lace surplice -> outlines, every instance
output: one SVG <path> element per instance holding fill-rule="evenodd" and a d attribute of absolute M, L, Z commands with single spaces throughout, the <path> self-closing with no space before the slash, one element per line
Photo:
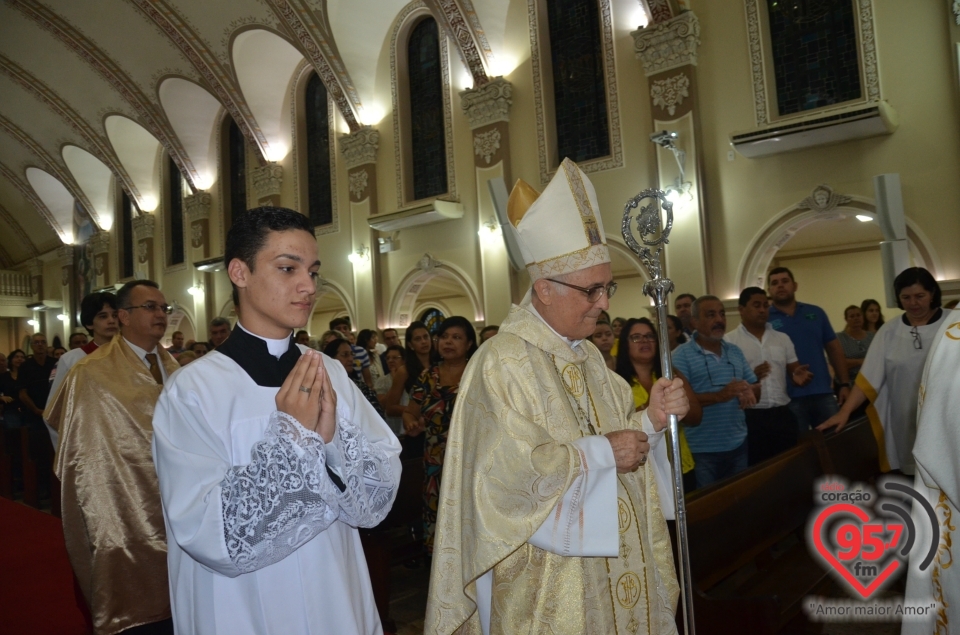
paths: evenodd
<path fill-rule="evenodd" d="M 382 521 L 391 507 L 394 480 L 390 463 L 383 450 L 370 443 L 361 431 L 338 410 L 337 443 L 325 444 L 319 435 L 306 429 L 293 417 L 278 411 L 272 414 L 263 440 L 253 445 L 250 464 L 229 468 L 221 484 L 225 542 L 231 559 L 242 573 L 250 572 L 280 561 L 338 520 L 355 527 L 372 527 Z M 338 472 L 344 486 L 343 492 L 327 474 L 328 461 Z M 335 456 L 329 461 L 331 451 Z"/>

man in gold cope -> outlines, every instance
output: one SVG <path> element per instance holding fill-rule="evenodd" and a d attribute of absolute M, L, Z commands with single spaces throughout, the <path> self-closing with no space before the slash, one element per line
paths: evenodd
<path fill-rule="evenodd" d="M 153 410 L 164 383 L 179 365 L 159 343 L 165 332 L 170 308 L 155 282 L 137 279 L 124 285 L 116 295 L 121 334 L 75 364 L 47 408 L 44 418 L 61 433 L 54 469 L 62 484 L 62 518 L 68 555 L 80 587 L 89 606 L 96 635 L 111 635 L 122 632 L 148 635 L 173 633 L 167 576 L 166 541 L 158 482 L 151 452 Z"/>
<path fill-rule="evenodd" d="M 653 469 L 645 462 L 651 446 L 661 442 L 668 413 L 684 416 L 689 407 L 680 381 L 659 380 L 653 387 L 649 408 L 636 414 L 629 386 L 605 366 L 601 352 L 586 339 L 593 333 L 598 315 L 616 290 L 594 189 L 584 173 L 566 159 L 541 196 L 521 180 L 509 200 L 509 216 L 534 285 L 520 305 L 512 307 L 498 334 L 475 353 L 462 379 L 448 437 L 425 631 L 431 633 L 647 634 L 676 633 L 674 617 L 679 593 L 665 521 L 661 512 Z"/>

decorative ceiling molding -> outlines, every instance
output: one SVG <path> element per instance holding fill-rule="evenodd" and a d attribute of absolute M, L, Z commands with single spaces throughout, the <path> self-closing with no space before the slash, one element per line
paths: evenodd
<path fill-rule="evenodd" d="M 34 0 L 7 0 L 39 26 L 50 33 L 74 52 L 113 87 L 116 92 L 133 108 L 141 119 L 140 123 L 162 144 L 183 174 L 193 186 L 199 175 L 169 124 L 162 111 L 119 65 L 105 52 L 91 40 L 49 8 Z"/>
<path fill-rule="evenodd" d="M 27 134 L 17 126 L 2 115 L 0 115 L 0 129 L 4 130 L 38 158 L 43 163 L 43 167 L 60 181 L 80 204 L 83 209 L 99 227 L 100 219 L 90 201 L 75 179 L 72 173 L 38 144 Z"/>
<path fill-rule="evenodd" d="M 238 125 L 245 136 L 260 148 L 261 153 L 266 157 L 269 143 L 258 125 L 241 92 L 228 71 L 217 59 L 203 40 L 191 27 L 184 18 L 163 0 L 128 0 L 133 4 L 160 29 L 191 63 L 207 83 L 212 92 Z"/>
<path fill-rule="evenodd" d="M 0 71 L 56 113 L 69 127 L 80 135 L 89 145 L 88 147 L 78 146 L 88 151 L 110 168 L 130 196 L 135 200 L 140 199 L 140 193 L 116 155 L 110 142 L 87 123 L 83 117 L 56 93 L 40 80 L 8 58 L 0 54 Z"/>
<path fill-rule="evenodd" d="M 36 245 L 30 239 L 20 224 L 8 210 L 0 203 L 0 220 L 3 220 L 13 230 L 20 242 L 28 252 L 30 257 L 36 257 L 40 255 Z"/>
<path fill-rule="evenodd" d="M 59 238 L 62 234 L 62 229 L 49 210 L 30 185 L 21 179 L 16 173 L 3 163 L 0 163 L 0 175 L 8 179 L 35 208 Z M 33 245 L 18 223 L 13 226 L 20 228 L 21 239 L 27 241 L 26 244 Z"/>
<path fill-rule="evenodd" d="M 485 85 L 490 79 L 488 72 L 491 65 L 493 56 L 475 11 L 469 0 L 425 0 L 427 5 L 449 37 L 455 42 L 462 61 L 473 77 L 474 89 Z"/>
<path fill-rule="evenodd" d="M 311 63 L 318 74 L 328 93 L 333 99 L 352 132 L 361 128 L 359 113 L 363 110 L 359 96 L 342 60 L 332 44 L 333 40 L 328 25 L 318 25 L 314 12 L 301 0 L 267 0 L 269 4 L 300 45 L 300 50 Z"/>
<path fill-rule="evenodd" d="M 652 24 L 656 24 L 667 21 L 673 18 L 674 14 L 671 8 L 669 0 L 646 0 L 648 11 L 648 15 L 650 15 Z"/>

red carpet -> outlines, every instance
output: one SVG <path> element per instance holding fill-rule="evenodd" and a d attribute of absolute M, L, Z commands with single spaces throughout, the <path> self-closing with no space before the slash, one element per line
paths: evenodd
<path fill-rule="evenodd" d="M 0 497 L 0 635 L 84 635 L 88 632 L 81 612 L 76 603 L 73 576 L 65 548 L 61 519 Z"/>

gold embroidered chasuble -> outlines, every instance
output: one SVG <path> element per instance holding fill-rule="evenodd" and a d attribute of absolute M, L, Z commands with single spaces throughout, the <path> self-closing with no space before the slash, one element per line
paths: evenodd
<path fill-rule="evenodd" d="M 595 634 L 599 635 L 676 633 L 674 618 L 679 592 L 668 533 L 660 508 L 652 467 L 645 466 L 633 473 L 618 475 L 618 517 L 609 520 L 617 524 L 620 537 L 619 558 L 558 556 L 527 542 L 548 518 L 580 472 L 581 454 L 572 442 L 584 435 L 640 428 L 641 414 L 635 414 L 630 386 L 606 367 L 599 351 L 586 341 L 574 350 L 528 309 L 514 306 L 497 336 L 480 348 L 466 369 L 448 435 L 425 633 L 482 633 L 476 603 L 478 578 L 493 569 L 490 633 Z"/>
<path fill-rule="evenodd" d="M 151 452 L 153 410 L 162 388 L 136 353 L 118 336 L 76 364 L 48 405 L 44 417 L 59 429 L 60 439 L 53 470 L 61 481 L 62 518 L 68 554 L 80 587 L 90 607 L 96 635 L 107 635 L 170 617 L 165 534 L 158 483 Z M 180 365 L 160 346 L 157 354 L 169 377 Z"/>

